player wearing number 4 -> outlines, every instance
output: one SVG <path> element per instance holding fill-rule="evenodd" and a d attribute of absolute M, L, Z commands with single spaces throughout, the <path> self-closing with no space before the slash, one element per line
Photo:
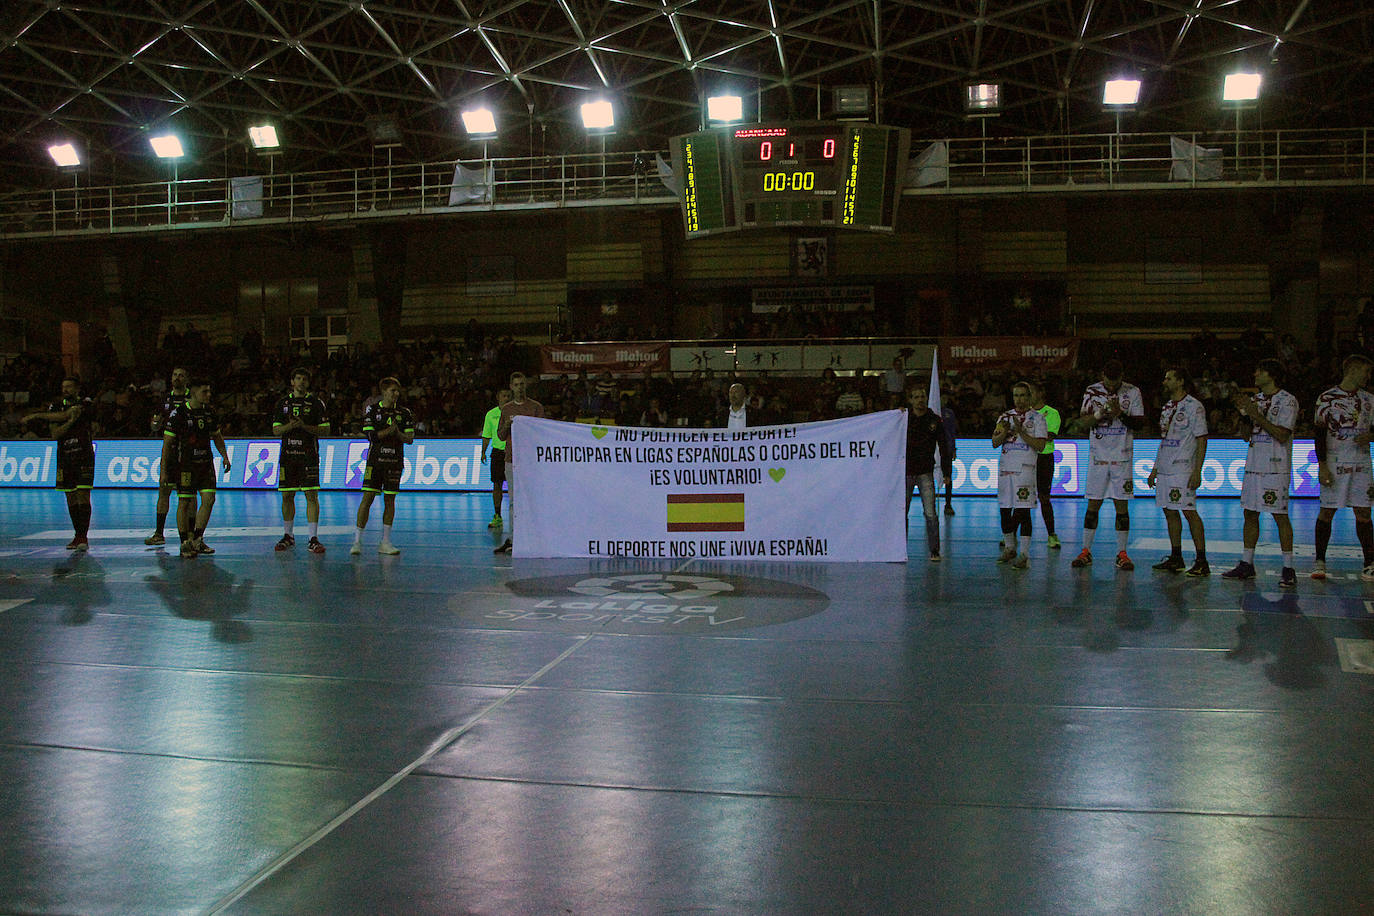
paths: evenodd
<path fill-rule="evenodd" d="M 1318 397 L 1314 418 L 1318 432 L 1314 444 L 1319 466 L 1320 508 L 1315 527 L 1316 559 L 1311 578 L 1326 579 L 1325 554 L 1331 535 L 1332 519 L 1339 508 L 1350 507 L 1355 515 L 1355 530 L 1363 552 L 1364 564 L 1361 578 L 1374 581 L 1374 526 L 1371 522 L 1371 498 L 1374 494 L 1369 445 L 1374 414 L 1374 394 L 1361 389 L 1368 383 L 1373 363 L 1364 355 L 1351 355 L 1342 362 L 1342 382 Z"/>
<path fill-rule="evenodd" d="M 1155 489 L 1156 504 L 1164 511 L 1171 547 L 1171 554 L 1153 566 L 1154 570 L 1176 572 L 1186 569 L 1182 554 L 1182 514 L 1187 520 L 1196 555 L 1195 562 L 1186 575 L 1199 577 L 1211 575 L 1206 556 L 1204 524 L 1196 509 L 1196 495 L 1207 450 L 1208 434 L 1205 406 L 1192 394 L 1193 386 L 1190 376 L 1183 369 L 1171 368 L 1164 374 L 1163 389 L 1169 399 L 1162 409 L 1160 419 L 1161 438 L 1155 463 L 1147 479 L 1148 485 Z"/>
<path fill-rule="evenodd" d="M 1000 448 L 998 497 L 1004 546 L 998 560 L 1017 569 L 1027 569 L 1032 520 L 1031 509 L 1037 505 L 1037 457 L 1049 440 L 1045 417 L 1031 407 L 1032 395 L 1029 383 L 1022 381 L 1013 386 L 1013 409 L 999 416 L 991 442 L 993 448 Z"/>
<path fill-rule="evenodd" d="M 1240 392 L 1234 398 L 1235 406 L 1252 425 L 1246 437 L 1249 443 L 1240 499 L 1244 515 L 1242 559 L 1235 567 L 1222 574 L 1223 579 L 1252 580 L 1256 575 L 1253 560 L 1259 532 L 1259 513 L 1263 511 L 1273 515 L 1278 530 L 1283 562 L 1279 588 L 1296 589 L 1296 575 L 1293 565 L 1293 534 L 1287 510 L 1291 477 L 1291 441 L 1299 410 L 1296 398 L 1278 386 L 1283 374 L 1282 366 L 1277 359 L 1263 359 L 1256 366 L 1253 379 L 1258 390 L 1251 398 Z"/>

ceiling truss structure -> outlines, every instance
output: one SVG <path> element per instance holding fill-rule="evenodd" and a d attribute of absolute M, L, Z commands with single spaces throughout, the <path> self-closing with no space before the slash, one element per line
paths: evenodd
<path fill-rule="evenodd" d="M 93 183 L 167 178 L 148 152 L 147 137 L 166 128 L 182 134 L 189 151 L 180 176 L 213 177 L 265 170 L 246 144 L 250 124 L 275 123 L 284 146 L 275 170 L 303 171 L 376 165 L 379 157 L 365 125 L 377 119 L 395 119 L 404 144 L 388 154 L 419 162 L 474 157 L 481 149 L 464 137 L 457 113 L 479 103 L 495 111 L 502 135 L 488 147 L 491 156 L 551 155 L 592 150 L 578 119 L 578 105 L 601 93 L 617 107 L 617 149 L 663 149 L 670 136 L 700 127 L 705 96 L 728 91 L 745 96 L 747 116 L 770 120 L 828 117 L 833 89 L 842 85 L 868 85 L 881 123 L 910 127 L 920 137 L 964 136 L 975 130 L 963 115 L 963 87 L 969 80 L 994 79 L 1003 83 L 1004 111 L 990 133 L 1036 135 L 1113 129 L 1113 115 L 1100 105 L 1103 80 L 1134 73 L 1145 82 L 1140 103 L 1123 130 L 1216 131 L 1233 123 L 1219 103 L 1221 76 L 1238 67 L 1258 68 L 1266 78 L 1254 126 L 1303 128 L 1370 126 L 1374 7 L 1359 0 L 1018 0 L 599 0 L 4 0 L 0 16 L 0 189 L 34 189 L 64 183 L 44 151 L 48 144 L 70 139 L 84 150 Z"/>

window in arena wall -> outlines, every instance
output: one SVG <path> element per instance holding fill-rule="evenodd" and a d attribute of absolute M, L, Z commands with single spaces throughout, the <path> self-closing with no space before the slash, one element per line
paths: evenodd
<path fill-rule="evenodd" d="M 308 349 L 315 353 L 332 351 L 348 345 L 348 316 L 344 314 L 336 314 L 324 315 L 294 315 L 290 317 L 289 339 L 292 350 Z"/>

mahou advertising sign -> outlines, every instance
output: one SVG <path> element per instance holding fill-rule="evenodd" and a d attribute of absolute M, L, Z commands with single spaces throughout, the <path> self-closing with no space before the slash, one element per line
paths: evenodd
<path fill-rule="evenodd" d="M 668 370 L 669 364 L 669 344 L 639 343 L 612 343 L 608 344 L 558 344 L 541 346 L 541 373 L 546 374 L 574 373 L 581 368 L 592 374 L 608 371 L 616 374 L 638 372 L 649 366 L 657 370 Z"/>
<path fill-rule="evenodd" d="M 1054 370 L 1066 370 L 1076 367 L 1079 345 L 1077 338 L 1061 337 L 954 337 L 940 339 L 940 366 L 945 370 L 976 368 L 1020 368 Z"/>

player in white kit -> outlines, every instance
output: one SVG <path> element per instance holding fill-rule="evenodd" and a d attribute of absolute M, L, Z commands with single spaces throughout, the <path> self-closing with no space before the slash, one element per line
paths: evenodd
<path fill-rule="evenodd" d="M 1114 501 L 1118 551 L 1115 564 L 1118 569 L 1129 571 L 1135 567 L 1127 552 L 1129 533 L 1129 502 L 1133 489 L 1133 433 L 1144 426 L 1143 396 L 1137 386 L 1123 382 L 1123 367 L 1119 360 L 1113 359 L 1104 364 L 1100 381 L 1089 386 L 1084 393 L 1080 416 L 1091 421 L 1089 463 L 1085 491 L 1088 503 L 1083 522 L 1083 549 L 1070 565 L 1076 568 L 1088 566 L 1093 560 L 1091 549 L 1095 538 L 1100 507 L 1103 499 L 1109 497 Z"/>
<path fill-rule="evenodd" d="M 1037 503 L 1036 467 L 1038 455 L 1049 440 L 1044 416 L 1031 407 L 1032 396 L 1030 384 L 1021 380 L 1012 387 L 1013 408 L 999 416 L 991 442 L 993 447 L 1000 448 L 998 501 L 1000 510 L 1004 545 L 998 560 L 1018 569 L 1027 569 L 1032 520 L 1031 510 Z"/>
<path fill-rule="evenodd" d="M 1187 519 L 1196 555 L 1195 562 L 1186 575 L 1197 577 L 1211 575 L 1206 555 L 1204 524 L 1196 509 L 1196 496 L 1207 451 L 1208 431 L 1205 406 L 1194 396 L 1192 378 L 1182 368 L 1169 368 L 1164 375 L 1163 388 L 1168 400 L 1161 410 L 1160 423 L 1161 438 L 1155 463 L 1147 479 L 1148 484 L 1155 489 L 1156 503 L 1164 513 L 1171 546 L 1171 554 L 1152 567 L 1157 571 L 1181 572 L 1186 565 L 1182 555 L 1182 517 Z"/>
<path fill-rule="evenodd" d="M 1371 499 L 1374 495 L 1370 450 L 1371 426 L 1374 422 L 1374 395 L 1364 389 L 1374 364 L 1364 355 L 1351 355 L 1342 362 L 1342 383 L 1322 393 L 1317 399 L 1314 417 L 1315 432 L 1314 445 L 1318 461 L 1321 505 L 1315 525 L 1316 560 L 1311 575 L 1314 579 L 1326 579 L 1326 551 L 1331 537 L 1332 519 L 1339 508 L 1350 507 L 1355 515 L 1355 529 L 1363 554 L 1362 579 L 1374 580 L 1374 526 L 1371 522 Z"/>
<path fill-rule="evenodd" d="M 1246 437 L 1249 441 L 1240 502 L 1244 513 L 1242 557 L 1236 567 L 1222 574 L 1223 579 L 1252 580 L 1256 575 L 1253 560 L 1259 532 L 1259 513 L 1263 511 L 1273 515 L 1278 530 L 1283 562 L 1279 588 L 1296 589 L 1296 575 L 1293 565 L 1293 533 L 1287 510 L 1291 479 L 1291 442 L 1299 411 L 1296 397 L 1280 387 L 1284 372 L 1281 362 L 1272 358 L 1259 361 L 1254 371 L 1254 383 L 1258 390 L 1252 397 L 1240 392 L 1234 398 L 1236 408 L 1252 425 Z"/>

